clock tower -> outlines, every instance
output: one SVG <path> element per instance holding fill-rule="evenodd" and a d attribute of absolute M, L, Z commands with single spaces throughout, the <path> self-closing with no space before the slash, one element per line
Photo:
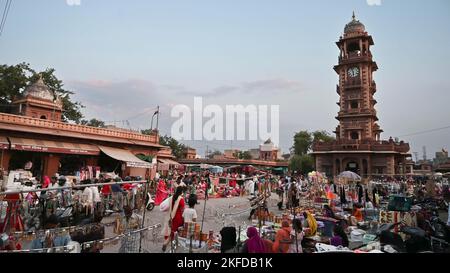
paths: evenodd
<path fill-rule="evenodd" d="M 339 124 L 335 131 L 337 139 L 348 140 L 379 140 L 382 131 L 377 123 L 378 120 L 375 108 L 377 101 L 373 98 L 376 91 L 376 85 L 373 79 L 373 74 L 378 68 L 377 64 L 373 60 L 372 54 L 370 48 L 374 43 L 372 38 L 365 30 L 365 26 L 355 18 L 353 13 L 353 20 L 345 26 L 344 34 L 337 43 L 340 51 L 339 62 L 334 68 L 339 77 L 339 84 L 337 87 L 337 92 L 340 96 L 340 100 L 338 103 L 340 110 L 337 117 Z"/>
<path fill-rule="evenodd" d="M 408 174 L 412 172 L 412 163 L 406 158 L 410 157 L 409 150 L 409 144 L 391 138 L 385 141 L 381 140 L 382 130 L 378 124 L 377 112 L 375 108 L 377 102 L 374 96 L 377 91 L 376 83 L 373 77 L 378 68 L 377 64 L 373 59 L 371 48 L 374 44 L 372 37 L 366 30 L 364 24 L 359 21 L 353 12 L 352 20 L 345 26 L 344 33 L 336 44 L 339 50 L 338 64 L 333 68 L 339 77 L 339 82 L 336 88 L 339 98 L 339 111 L 336 117 L 339 123 L 335 131 L 336 141 L 324 143 L 319 141 L 313 145 L 313 154 L 317 171 L 326 173 L 331 177 L 347 170 L 355 172 L 364 177 L 370 177 L 377 174 L 388 176 Z"/>

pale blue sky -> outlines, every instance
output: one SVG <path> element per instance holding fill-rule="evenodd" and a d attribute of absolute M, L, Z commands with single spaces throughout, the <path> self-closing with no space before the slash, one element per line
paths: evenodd
<path fill-rule="evenodd" d="M 124 120 L 158 104 L 162 105 L 161 130 L 168 134 L 173 120 L 169 118 L 170 106 L 181 102 L 192 106 L 194 94 L 208 94 L 220 87 L 233 86 L 238 92 L 206 97 L 207 103 L 279 104 L 281 108 L 281 147 L 285 152 L 291 145 L 293 132 L 303 129 L 321 129 L 332 131 L 338 123 L 334 118 L 338 110 L 335 89 L 337 77 L 331 67 L 337 63 L 338 50 L 335 44 L 354 10 L 376 42 L 372 50 L 380 69 L 374 76 L 378 86 L 377 101 L 381 127 L 385 130 L 384 138 L 450 125 L 450 80 L 448 76 L 448 63 L 450 59 L 450 2 L 446 0 L 383 0 L 379 6 L 369 6 L 366 0 L 320 1 L 280 0 L 230 0 L 226 1 L 188 0 L 155 1 L 81 0 L 81 6 L 70 6 L 63 0 L 14 0 L 4 32 L 0 39 L 0 63 L 28 62 L 37 70 L 52 67 L 57 70 L 57 74 L 87 107 L 84 112 L 87 117 L 97 117 L 107 120 Z M 427 134 L 404 138 L 411 143 L 413 152 L 426 145 L 430 156 L 443 147 L 450 148 L 450 129 Z M 149 113 L 130 120 L 132 128 L 149 128 Z M 260 93 L 245 89 L 245 83 L 269 83 L 271 89 Z M 232 145 L 227 143 L 217 143 L 210 146 L 222 149 Z M 234 143 L 233 145 L 248 148 L 256 143 Z M 202 150 L 206 145 L 193 143 Z M 0 0 L 2 11 L 5 0 Z"/>

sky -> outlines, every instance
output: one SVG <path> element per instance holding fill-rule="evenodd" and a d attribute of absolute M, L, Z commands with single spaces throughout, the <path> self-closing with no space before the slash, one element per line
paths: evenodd
<path fill-rule="evenodd" d="M 28 62 L 37 71 L 50 67 L 55 68 L 57 76 L 64 81 L 66 89 L 76 92 L 74 98 L 84 104 L 83 114 L 88 118 L 99 118 L 109 123 L 136 129 L 149 129 L 153 112 L 158 104 L 161 108 L 159 127 L 163 134 L 170 134 L 172 124 L 177 119 L 170 117 L 172 106 L 179 104 L 193 105 L 194 96 L 202 96 L 205 104 L 280 105 L 280 147 L 285 154 L 292 145 L 294 133 L 301 130 L 326 130 L 331 133 L 338 124 L 334 117 L 338 113 L 336 86 L 338 78 L 332 67 L 337 64 L 339 51 L 335 44 L 354 11 L 375 41 L 372 52 L 379 68 L 374 77 L 378 88 L 376 95 L 379 123 L 384 131 L 383 138 L 398 137 L 410 143 L 412 152 L 418 152 L 422 157 L 422 147 L 426 145 L 428 158 L 433 157 L 435 152 L 450 147 L 450 129 L 421 134 L 412 133 L 450 126 L 450 79 L 448 72 L 450 53 L 450 2 L 446 0 L 323 0 L 311 1 L 289 0 L 167 0 L 14 0 L 0 42 L 0 63 L 13 64 Z M 260 141 L 190 141 L 185 143 L 197 149 L 202 155 L 205 149 L 256 148 Z M 0 0 L 1 12 L 6 0 Z"/>

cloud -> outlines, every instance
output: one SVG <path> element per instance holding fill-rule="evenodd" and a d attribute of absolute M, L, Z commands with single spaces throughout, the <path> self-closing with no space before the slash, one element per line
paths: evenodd
<path fill-rule="evenodd" d="M 243 82 L 239 84 L 235 85 L 227 85 L 221 86 L 214 88 L 209 92 L 180 92 L 180 94 L 185 95 L 209 97 L 225 96 L 234 93 L 246 94 L 251 93 L 257 93 L 280 92 L 298 92 L 302 90 L 302 85 L 300 82 L 296 81 L 279 78 L 280 79 L 274 79 L 262 80 Z"/>
<path fill-rule="evenodd" d="M 297 81 L 282 79 L 273 79 L 269 80 L 262 80 L 258 81 L 246 82 L 242 84 L 242 88 L 246 91 L 254 92 L 281 91 L 300 91 L 301 89 L 301 83 Z"/>
<path fill-rule="evenodd" d="M 371 6 L 380 6 L 382 4 L 382 0 L 366 0 L 368 5 Z"/>
<path fill-rule="evenodd" d="M 123 120 L 128 120 L 133 127 L 145 128 L 148 124 L 154 109 L 158 104 L 163 106 L 169 102 L 171 97 L 183 87 L 156 84 L 150 81 L 139 79 L 130 79 L 116 82 L 100 80 L 95 80 L 67 82 L 68 87 L 75 92 L 74 99 L 81 102 L 87 107 L 83 109 L 83 114 L 88 118 L 98 118 L 106 121 Z"/>

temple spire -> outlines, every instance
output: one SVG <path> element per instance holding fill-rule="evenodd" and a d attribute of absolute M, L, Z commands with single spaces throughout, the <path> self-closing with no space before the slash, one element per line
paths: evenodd
<path fill-rule="evenodd" d="M 355 12 L 354 10 L 353 13 L 352 18 L 354 22 L 356 19 Z"/>

